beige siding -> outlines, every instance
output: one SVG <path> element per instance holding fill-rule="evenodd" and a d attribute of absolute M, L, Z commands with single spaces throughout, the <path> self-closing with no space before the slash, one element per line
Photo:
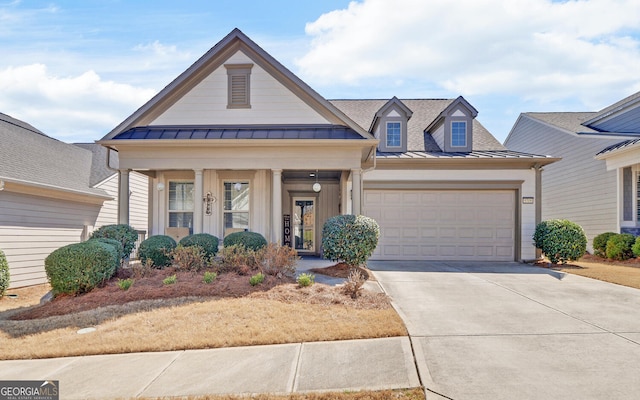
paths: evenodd
<path fill-rule="evenodd" d="M 147 231 L 148 227 L 148 178 L 144 175 L 133 172 L 129 176 L 131 197 L 130 198 L 130 225 L 138 230 Z M 95 187 L 104 190 L 115 199 L 106 201 L 101 209 L 96 222 L 95 228 L 105 225 L 116 224 L 118 220 L 118 175 L 114 174 Z"/>
<path fill-rule="evenodd" d="M 46 276 L 44 270 L 44 259 L 54 250 L 65 245 L 81 241 L 85 226 L 94 226 L 99 210 L 99 205 L 95 205 L 45 198 L 2 191 L 0 195 L 0 247 L 5 253 L 10 267 L 11 279 L 11 287 L 27 286 L 46 282 Z"/>
<path fill-rule="evenodd" d="M 244 125 L 251 124 L 325 124 L 329 122 L 258 65 L 254 63 L 250 78 L 250 98 L 251 108 L 245 109 L 227 109 L 227 71 L 223 65 L 218 68 L 173 105 L 164 113 L 151 123 L 151 125 L 161 125 L 240 124 Z M 239 63 L 253 63 L 251 59 L 242 52 L 238 52 L 228 60 L 226 64 Z"/>
<path fill-rule="evenodd" d="M 598 151 L 620 141 L 616 139 L 602 139 L 575 135 L 555 129 L 523 115 L 514 127 L 505 145 L 512 150 L 557 157 L 562 157 L 562 160 L 545 167 L 542 174 L 542 219 L 568 219 L 581 225 L 587 234 L 589 251 L 591 251 L 593 237 L 605 231 L 617 231 L 616 182 L 616 171 L 607 171 L 605 163 L 594 158 Z"/>

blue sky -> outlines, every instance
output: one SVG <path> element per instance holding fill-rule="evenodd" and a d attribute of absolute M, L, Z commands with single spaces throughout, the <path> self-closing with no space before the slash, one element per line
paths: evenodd
<path fill-rule="evenodd" d="M 90 142 L 101 138 L 201 56 L 236 26 L 326 98 L 453 98 L 462 95 L 479 110 L 478 119 L 502 142 L 521 111 L 596 111 L 640 90 L 640 3 L 636 0 L 594 0 L 553 2 L 548 0 L 433 0 L 287 1 L 283 0 L 259 1 L 6 1 L 0 0 L 0 112 L 26 121 L 51 136 L 67 142 Z"/>

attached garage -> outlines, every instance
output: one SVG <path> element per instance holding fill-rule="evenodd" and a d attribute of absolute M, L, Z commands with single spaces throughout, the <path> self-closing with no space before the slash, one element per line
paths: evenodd
<path fill-rule="evenodd" d="M 382 260 L 461 260 L 512 261 L 516 259 L 517 228 L 519 224 L 515 190 L 472 190 L 368 189 L 364 192 L 364 213 L 378 222 L 381 229 L 379 244 L 372 258 Z"/>

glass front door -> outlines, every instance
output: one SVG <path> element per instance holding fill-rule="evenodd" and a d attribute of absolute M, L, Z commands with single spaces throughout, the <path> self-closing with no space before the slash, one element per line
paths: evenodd
<path fill-rule="evenodd" d="M 315 235 L 316 221 L 315 198 L 293 198 L 293 224 L 294 242 L 295 240 L 294 248 L 301 252 L 315 252 Z"/>

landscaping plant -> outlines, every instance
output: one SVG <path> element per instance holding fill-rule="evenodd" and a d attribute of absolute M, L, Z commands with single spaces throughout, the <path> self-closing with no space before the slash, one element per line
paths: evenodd
<path fill-rule="evenodd" d="M 266 274 L 280 277 L 285 276 L 292 276 L 295 272 L 297 263 L 299 259 L 297 251 L 289 246 L 282 246 L 275 243 L 271 243 L 255 252 L 255 257 L 256 263 L 259 269 Z"/>
<path fill-rule="evenodd" d="M 99 228 L 92 233 L 91 239 L 104 238 L 114 239 L 118 241 L 122 244 L 123 250 L 122 259 L 128 258 L 135 246 L 135 242 L 137 241 L 138 237 L 137 231 L 132 227 L 126 224 L 115 224 L 113 225 L 106 225 Z"/>
<path fill-rule="evenodd" d="M 632 247 L 634 246 L 636 239 L 634 235 L 626 233 L 622 234 L 616 234 L 611 236 L 608 240 L 606 246 L 606 258 L 614 260 L 626 260 L 633 257 L 633 252 Z"/>
<path fill-rule="evenodd" d="M 364 283 L 366 282 L 366 279 L 362 272 L 357 269 L 352 269 L 349 274 L 347 279 L 344 284 L 343 288 L 343 292 L 347 295 L 354 299 L 360 296 L 362 292 Z"/>
<path fill-rule="evenodd" d="M 224 247 L 236 245 L 241 245 L 248 249 L 256 251 L 268 245 L 265 238 L 260 234 L 255 232 L 241 231 L 232 233 L 226 236 L 223 241 Z"/>
<path fill-rule="evenodd" d="M 586 252 L 587 238 L 581 226 L 568 220 L 563 220 L 558 219 L 540 222 L 536 227 L 533 239 L 536 247 L 542 250 L 544 254 L 552 263 L 556 264 L 560 262 L 564 264 L 568 261 L 576 260 L 583 256 Z"/>
<path fill-rule="evenodd" d="M 171 256 L 171 252 L 176 246 L 176 242 L 172 237 L 164 235 L 156 235 L 148 238 L 140 244 L 138 252 L 141 263 L 146 263 L 149 258 L 152 261 L 155 268 L 163 268 L 170 265 L 172 261 Z"/>
<path fill-rule="evenodd" d="M 132 285 L 134 281 L 130 278 L 126 278 L 128 279 L 118 279 L 117 284 L 120 289 L 124 291 L 128 290 Z"/>
<path fill-rule="evenodd" d="M 115 273 L 120 261 L 116 249 L 111 245 L 94 240 L 67 245 L 52 252 L 45 260 L 45 270 L 54 295 L 63 294 L 74 295 L 87 292 L 111 278 Z"/>
<path fill-rule="evenodd" d="M 322 238 L 323 256 L 333 261 L 342 261 L 351 267 L 355 267 L 364 264 L 372 254 L 377 245 L 380 232 L 379 226 L 377 222 L 371 218 L 359 215 L 338 215 L 327 220 L 323 227 L 322 234 Z"/>
<path fill-rule="evenodd" d="M 181 239 L 178 244 L 184 247 L 191 247 L 195 246 L 200 247 L 203 251 L 206 257 L 213 257 L 218 253 L 219 240 L 217 237 L 206 233 L 200 233 L 187 236 Z"/>
<path fill-rule="evenodd" d="M 257 269 L 256 252 L 240 244 L 223 247 L 222 254 L 217 266 L 219 272 L 236 272 L 242 275 L 246 275 L 251 271 Z"/>
<path fill-rule="evenodd" d="M 606 248 L 608 240 L 613 236 L 618 233 L 612 232 L 605 232 L 594 237 L 593 242 L 594 255 L 601 257 L 606 257 Z"/>
<path fill-rule="evenodd" d="M 169 276 L 162 280 L 164 285 L 168 285 L 175 284 L 177 281 L 177 275 L 176 274 Z"/>
<path fill-rule="evenodd" d="M 296 279 L 296 281 L 300 287 L 305 287 L 312 286 L 315 282 L 315 275 L 308 273 L 301 273 Z"/>
<path fill-rule="evenodd" d="M 171 251 L 171 257 L 173 266 L 180 270 L 195 271 L 199 271 L 207 267 L 209 263 L 206 253 L 200 246 L 196 246 L 184 247 L 183 245 L 179 244 L 176 248 Z"/>
<path fill-rule="evenodd" d="M 214 272 L 210 271 L 206 271 L 204 274 L 203 278 L 203 282 L 207 284 L 211 284 L 217 278 L 217 274 Z"/>
<path fill-rule="evenodd" d="M 632 247 L 632 251 L 635 257 L 640 257 L 640 237 L 636 237 L 634 244 Z"/>
<path fill-rule="evenodd" d="M 125 255 L 123 246 L 121 242 L 115 239 L 109 238 L 93 238 L 89 240 L 95 240 L 113 246 L 116 251 L 118 255 L 118 259 L 120 260 L 119 266 L 121 266 L 122 261 L 126 258 Z"/>
<path fill-rule="evenodd" d="M 10 273 L 8 263 L 4 252 L 0 249 L 0 298 L 2 298 L 9 286 L 10 282 Z"/>
<path fill-rule="evenodd" d="M 250 277 L 249 284 L 250 282 L 251 286 L 255 286 L 264 282 L 265 278 L 265 275 L 262 273 L 260 272 Z"/>

